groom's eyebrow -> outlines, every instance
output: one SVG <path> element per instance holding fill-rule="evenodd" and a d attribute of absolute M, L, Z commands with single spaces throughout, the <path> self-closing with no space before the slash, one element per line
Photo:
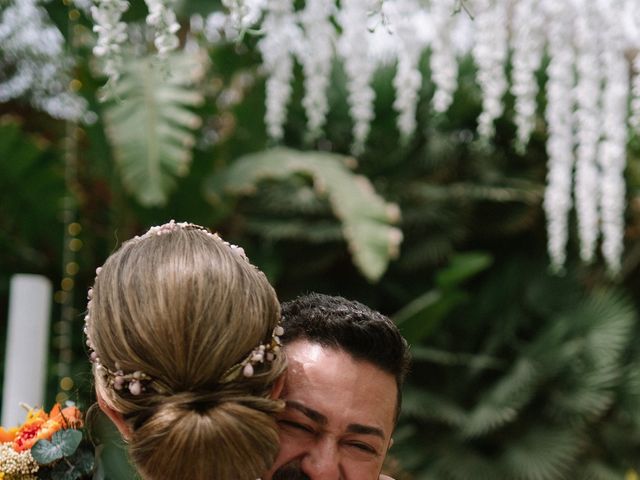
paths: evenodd
<path fill-rule="evenodd" d="M 299 402 L 291 400 L 287 400 L 286 403 L 287 406 L 297 410 L 315 422 L 325 426 L 328 422 L 328 418 L 321 413 L 311 408 L 310 408 Z"/>
<path fill-rule="evenodd" d="M 299 411 L 313 421 L 322 425 L 326 425 L 328 422 L 328 418 L 319 412 L 299 402 L 291 400 L 287 400 L 285 405 Z M 348 432 L 357 434 L 372 435 L 385 439 L 385 434 L 380 428 L 359 424 L 349 424 L 347 428 Z"/>

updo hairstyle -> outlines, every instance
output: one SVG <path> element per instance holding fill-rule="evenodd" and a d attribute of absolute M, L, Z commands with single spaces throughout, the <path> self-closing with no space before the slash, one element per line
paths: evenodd
<path fill-rule="evenodd" d="M 146 236 L 128 241 L 106 261 L 95 281 L 88 310 L 87 334 L 100 364 L 94 365 L 95 388 L 110 408 L 124 415 L 132 433 L 128 440 L 131 459 L 144 479 L 235 480 L 255 480 L 271 467 L 279 448 L 278 433 L 274 415 L 282 409 L 283 402 L 269 398 L 275 383 L 285 370 L 285 360 L 282 354 L 257 366 L 252 376 L 236 375 L 230 380 L 224 377 L 260 344 L 269 344 L 280 317 L 279 301 L 264 274 L 249 263 L 243 255 L 200 227 L 176 229 L 168 233 Z M 143 372 L 150 378 L 139 395 L 134 395 L 126 389 L 114 389 L 100 369 L 100 365 L 111 371 Z"/>

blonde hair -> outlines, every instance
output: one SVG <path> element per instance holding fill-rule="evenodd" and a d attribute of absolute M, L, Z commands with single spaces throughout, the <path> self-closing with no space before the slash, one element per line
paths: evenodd
<path fill-rule="evenodd" d="M 272 388 L 285 369 L 285 360 L 282 354 L 260 366 L 251 377 L 239 376 L 232 381 L 221 382 L 222 376 L 260 344 L 268 343 L 280 317 L 279 302 L 265 275 L 219 239 L 198 228 L 180 228 L 168 233 L 129 241 L 109 257 L 96 279 L 89 308 L 90 321 L 87 332 L 101 364 L 110 370 L 142 371 L 153 380 L 140 396 L 112 388 L 94 367 L 95 387 L 111 408 L 121 413 L 131 427 L 129 449 L 132 462 L 145 479 L 256 479 L 271 467 L 279 448 L 277 428 L 273 414 L 282 409 L 282 402 L 269 398 Z"/>

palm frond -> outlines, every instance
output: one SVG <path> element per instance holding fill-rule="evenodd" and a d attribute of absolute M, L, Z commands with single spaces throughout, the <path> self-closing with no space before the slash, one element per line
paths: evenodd
<path fill-rule="evenodd" d="M 517 417 L 521 408 L 534 396 L 539 379 L 537 366 L 529 359 L 522 356 L 512 367 L 478 402 L 476 406 L 470 413 L 468 419 L 461 432 L 464 438 L 470 438 L 484 435 L 514 421 Z"/>

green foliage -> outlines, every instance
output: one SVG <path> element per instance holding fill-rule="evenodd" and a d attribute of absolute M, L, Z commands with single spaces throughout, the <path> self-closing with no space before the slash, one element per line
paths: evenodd
<path fill-rule="evenodd" d="M 52 144 L 42 136 L 25 133 L 20 118 L 5 116 L 0 118 L 0 162 L 2 174 L 0 178 L 0 263 L 3 267 L 0 271 L 5 272 L 17 271 L 19 264 L 21 271 L 41 272 L 48 267 L 49 257 L 59 249 L 55 244 L 62 229 L 57 227 L 57 216 L 61 208 L 65 192 L 63 173 L 61 166 L 53 154 Z"/>
<path fill-rule="evenodd" d="M 464 281 L 488 268 L 492 260 L 488 254 L 470 252 L 454 256 L 449 266 L 439 272 L 436 278 L 437 288 L 424 293 L 408 304 L 393 317 L 404 336 L 410 344 L 419 344 L 440 322 L 453 309 L 468 298 L 460 286 Z"/>
<path fill-rule="evenodd" d="M 91 417 L 90 424 L 92 438 L 96 446 L 96 469 L 93 478 L 95 480 L 137 480 L 138 476 L 133 467 L 129 461 L 125 445 L 122 438 L 112 422 L 101 412 L 97 412 Z"/>
<path fill-rule="evenodd" d="M 39 464 L 49 464 L 64 457 L 68 457 L 74 453 L 80 444 L 83 434 L 79 431 L 71 429 L 64 429 L 54 433 L 51 441 L 45 440 L 39 440 L 34 446 L 31 451 L 34 458 Z"/>
<path fill-rule="evenodd" d="M 175 185 L 175 177 L 185 175 L 188 171 L 195 139 L 192 131 L 201 125 L 200 117 L 189 109 L 203 103 L 203 96 L 196 87 L 203 74 L 202 58 L 196 54 L 183 52 L 173 54 L 167 58 L 167 65 L 162 67 L 150 57 L 140 58 L 129 57 L 126 61 L 122 77 L 114 88 L 115 99 L 105 110 L 106 130 L 113 148 L 114 157 L 120 168 L 124 185 L 143 205 L 154 206 L 166 204 L 169 193 Z"/>
<path fill-rule="evenodd" d="M 92 473 L 94 466 L 94 457 L 93 448 L 87 442 L 83 442 L 83 433 L 73 429 L 64 429 L 54 433 L 51 440 L 39 440 L 31 449 L 32 456 L 40 466 L 38 473 L 38 478 L 46 480 L 76 480 L 85 478 Z"/>
<path fill-rule="evenodd" d="M 342 223 L 342 233 L 349 246 L 355 263 L 363 274 L 371 281 L 377 281 L 385 271 L 390 260 L 397 252 L 401 234 L 397 228 L 393 227 L 395 209 L 377 194 L 367 179 L 352 173 L 347 166 L 349 159 L 335 154 L 316 152 L 302 152 L 280 148 L 245 156 L 232 163 L 228 168 L 214 176 L 207 187 L 207 194 L 212 202 L 217 202 L 223 194 L 240 196 L 254 193 L 259 182 L 266 180 L 281 180 L 296 175 L 304 175 L 312 178 L 315 196 L 326 197 L 334 214 Z"/>
<path fill-rule="evenodd" d="M 490 479 L 557 480 L 575 478 L 607 478 L 615 471 L 620 479 L 625 471 L 634 466 L 640 413 L 628 405 L 626 398 L 637 398 L 638 388 L 624 376 L 626 372 L 640 369 L 640 358 L 632 342 L 638 326 L 634 306 L 612 287 L 587 291 L 574 276 L 559 278 L 541 272 L 534 261 L 517 258 L 483 276 L 482 283 L 472 289 L 466 301 L 459 303 L 429 340 L 431 344 L 414 348 L 414 372 L 406 391 L 403 422 L 412 427 L 397 447 L 396 454 L 418 473 L 417 479 Z M 618 431 L 622 419 L 636 434 L 621 451 L 592 431 Z"/>

